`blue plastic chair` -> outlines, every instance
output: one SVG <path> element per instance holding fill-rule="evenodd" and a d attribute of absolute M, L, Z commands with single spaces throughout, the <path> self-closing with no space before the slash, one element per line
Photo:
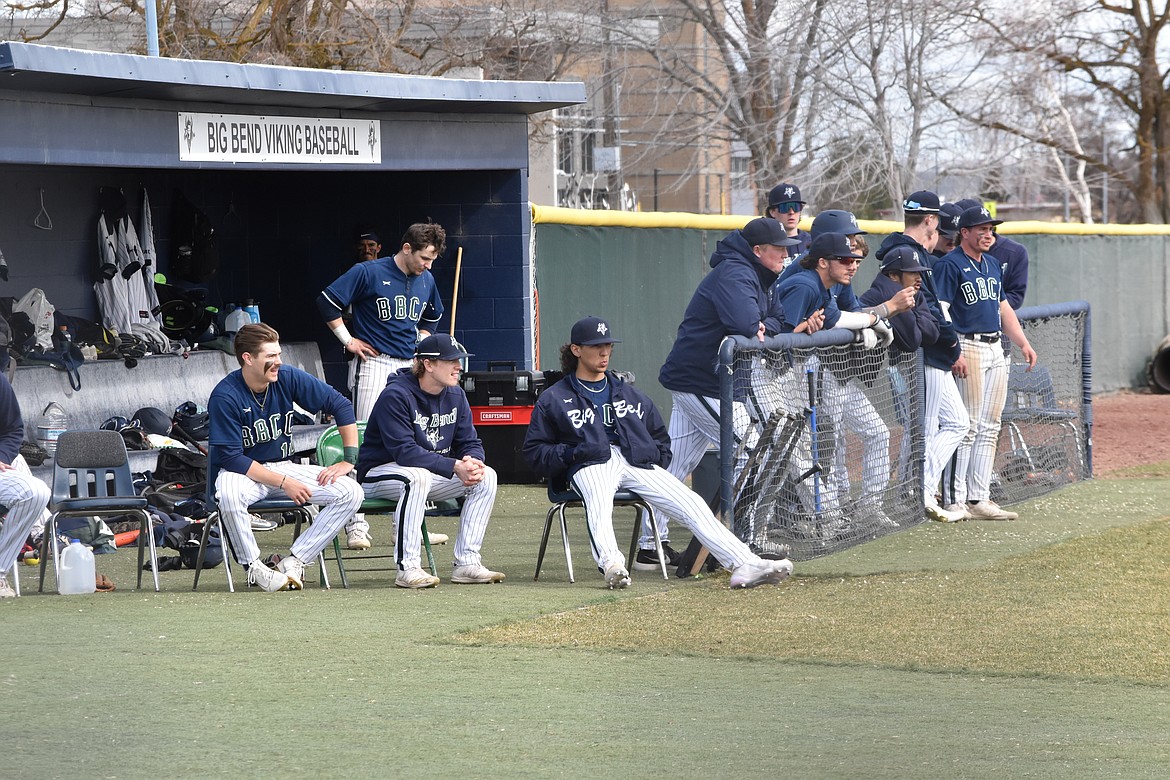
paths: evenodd
<path fill-rule="evenodd" d="M 534 580 L 538 580 L 545 555 L 554 515 L 559 517 L 563 545 L 570 583 L 575 582 L 565 511 L 569 508 L 585 506 L 582 497 L 570 484 L 549 482 L 548 489 L 549 500 L 553 505 L 547 513 L 538 558 Z M 663 578 L 668 579 L 662 544 L 657 527 L 654 509 L 639 495 L 629 490 L 618 490 L 614 497 L 614 507 L 632 507 L 646 512 L 652 529 Z M 629 558 L 629 569 L 632 574 L 641 528 L 641 512 L 636 512 Z"/>
<path fill-rule="evenodd" d="M 59 546 L 56 542 L 57 522 L 59 518 L 131 515 L 139 520 L 137 589 L 141 589 L 144 555 L 148 548 L 156 593 L 160 590 L 155 542 L 146 498 L 136 495 L 124 441 L 119 432 L 103 430 L 76 430 L 63 432 L 58 439 L 55 457 L 52 493 L 48 507 L 51 513 L 44 530 L 41 553 L 39 591 L 43 593 L 46 568 L 51 544 L 55 576 L 59 569 Z"/>

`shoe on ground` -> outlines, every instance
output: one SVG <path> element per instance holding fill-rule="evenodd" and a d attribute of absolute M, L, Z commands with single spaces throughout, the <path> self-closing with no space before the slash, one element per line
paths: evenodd
<path fill-rule="evenodd" d="M 372 539 L 366 530 L 358 528 L 347 530 L 347 548 L 351 550 L 367 550 L 371 548 L 372 544 Z"/>
<path fill-rule="evenodd" d="M 285 574 L 288 580 L 288 589 L 293 590 L 299 590 L 303 589 L 304 574 L 304 563 L 298 558 L 290 554 L 282 558 L 277 565 L 277 571 Z"/>
<path fill-rule="evenodd" d="M 637 571 L 653 571 L 660 570 L 660 566 L 657 551 L 652 549 L 638 551 L 634 561 L 633 568 Z M 679 553 L 672 548 L 668 542 L 662 542 L 662 549 L 668 566 L 677 566 L 681 557 Z"/>
<path fill-rule="evenodd" d="M 0 598 L 15 598 L 16 594 L 14 588 L 9 583 L 5 574 L 0 573 Z"/>
<path fill-rule="evenodd" d="M 491 570 L 481 564 L 460 565 L 455 567 L 450 582 L 457 584 L 484 584 L 502 582 L 505 578 L 505 574 Z"/>
<path fill-rule="evenodd" d="M 250 524 L 253 532 L 271 531 L 280 527 L 280 523 L 276 520 L 260 515 L 250 514 Z"/>
<path fill-rule="evenodd" d="M 985 499 L 974 503 L 968 503 L 967 507 L 967 511 L 971 519 L 978 520 L 1009 521 L 1018 519 L 1018 514 L 1003 509 L 993 501 Z"/>
<path fill-rule="evenodd" d="M 933 496 L 926 498 L 925 507 L 925 514 L 927 518 L 935 522 L 950 523 L 959 522 L 967 519 L 967 515 L 965 511 L 952 511 L 941 507 Z"/>
<path fill-rule="evenodd" d="M 607 565 L 604 571 L 604 580 L 609 589 L 623 589 L 629 586 L 631 581 L 629 571 L 620 563 L 615 562 Z"/>
<path fill-rule="evenodd" d="M 433 546 L 447 543 L 449 539 L 448 535 L 440 533 L 428 532 L 429 543 Z"/>
<path fill-rule="evenodd" d="M 436 586 L 440 583 L 440 579 L 434 576 L 420 568 L 416 567 L 396 572 L 395 586 L 402 588 L 415 589 L 429 588 Z"/>
<path fill-rule="evenodd" d="M 739 565 L 732 573 L 730 583 L 731 589 L 752 588 L 766 584 L 777 584 L 790 576 L 793 569 L 791 561 L 771 561 L 760 559 L 754 559 Z"/>
<path fill-rule="evenodd" d="M 257 586 L 267 592 L 276 592 L 288 589 L 289 585 L 289 577 L 281 571 L 270 568 L 261 560 L 257 559 L 248 566 L 248 579 L 249 583 Z"/>
<path fill-rule="evenodd" d="M 953 503 L 945 506 L 944 509 L 949 513 L 962 515 L 962 520 L 969 520 L 974 518 L 968 510 L 969 505 L 957 503 Z"/>

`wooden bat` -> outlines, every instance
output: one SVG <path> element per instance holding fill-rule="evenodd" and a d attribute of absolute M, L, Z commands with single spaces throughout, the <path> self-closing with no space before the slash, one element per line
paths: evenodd
<path fill-rule="evenodd" d="M 460 245 L 457 250 L 457 256 L 452 301 L 451 321 L 450 332 L 451 337 L 454 338 L 455 333 L 457 305 L 459 294 L 459 288 L 460 280 L 463 249 Z"/>

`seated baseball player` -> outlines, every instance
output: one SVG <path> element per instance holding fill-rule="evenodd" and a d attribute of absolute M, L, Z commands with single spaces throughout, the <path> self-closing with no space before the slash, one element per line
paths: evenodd
<path fill-rule="evenodd" d="M 610 589 L 625 588 L 631 583 L 626 561 L 616 542 L 612 519 L 614 493 L 621 488 L 634 491 L 658 511 L 679 519 L 725 567 L 731 570 L 731 588 L 746 588 L 764 584 L 775 584 L 788 577 L 793 567 L 788 560 L 773 561 L 761 559 L 714 517 L 706 503 L 666 469 L 671 460 L 670 437 L 658 411 L 649 397 L 608 370 L 615 339 L 606 320 L 589 316 L 573 325 L 570 342 L 561 348 L 561 364 L 566 377 L 539 396 L 522 449 L 525 458 L 538 475 L 572 485 L 584 500 L 593 555 Z"/>
<path fill-rule="evenodd" d="M 441 581 L 420 568 L 421 529 L 427 502 L 465 496 L 454 551 L 453 584 L 484 584 L 504 581 L 505 575 L 483 566 L 479 553 L 495 500 L 497 485 L 496 472 L 484 462 L 484 449 L 473 425 L 468 400 L 459 383 L 462 359 L 470 355 L 451 336 L 440 334 L 425 337 L 416 347 L 412 366 L 393 373 L 373 407 L 358 458 L 358 476 L 367 497 L 402 500 L 403 484 L 390 476 L 404 476 L 410 481 L 407 496 L 400 503 L 395 516 L 396 586 L 406 588 L 428 588 Z"/>
<path fill-rule="evenodd" d="M 6 572 L 14 567 L 21 549 L 31 530 L 38 520 L 48 520 L 46 507 L 50 496 L 50 489 L 45 483 L 32 475 L 19 450 L 25 436 L 25 428 L 16 396 L 5 374 L 0 370 L 0 504 L 7 508 L 7 513 L 3 524 L 0 528 L 0 598 L 16 597 L 15 589 L 7 582 Z"/>
<path fill-rule="evenodd" d="M 278 332 L 262 323 L 242 326 L 234 341 L 234 351 L 241 367 L 220 381 L 209 398 L 209 473 L 216 473 L 215 488 L 221 521 L 237 561 L 247 569 L 249 581 L 269 592 L 303 588 L 304 561 L 313 561 L 360 506 L 363 499 L 359 484 L 347 478 L 356 464 L 358 436 L 352 403 L 329 385 L 299 369 L 282 365 Z M 269 498 L 288 498 L 300 505 L 311 503 L 324 507 L 273 571 L 262 560 L 252 529 L 248 506 Z M 295 404 L 303 409 L 332 415 L 339 426 L 345 454 L 343 461 L 326 468 L 294 462 L 290 432 Z"/>

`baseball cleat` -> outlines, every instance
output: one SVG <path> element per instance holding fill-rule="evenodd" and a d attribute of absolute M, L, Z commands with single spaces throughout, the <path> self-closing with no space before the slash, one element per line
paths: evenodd
<path fill-rule="evenodd" d="M 619 563 L 612 563 L 606 566 L 604 573 L 604 578 L 609 589 L 623 589 L 629 586 L 631 582 L 630 574 L 623 565 Z"/>
<path fill-rule="evenodd" d="M 355 528 L 347 531 L 347 548 L 351 550 L 366 550 L 371 548 L 372 544 L 372 539 L 366 530 Z"/>
<path fill-rule="evenodd" d="M 937 501 L 932 497 L 925 503 L 925 514 L 929 519 L 937 522 L 952 523 L 962 521 L 967 519 L 967 515 L 965 511 L 953 511 L 945 509 L 938 505 Z"/>
<path fill-rule="evenodd" d="M 972 519 L 972 515 L 968 510 L 968 505 L 959 503 L 951 503 L 943 508 L 948 512 L 954 514 L 962 514 L 961 520 L 968 520 Z"/>
<path fill-rule="evenodd" d="M 440 579 L 421 569 L 416 567 L 397 572 L 395 581 L 395 585 L 401 588 L 418 589 L 434 587 L 440 584 Z"/>
<path fill-rule="evenodd" d="M 1018 514 L 1003 509 L 994 502 L 989 499 L 985 499 L 974 503 L 968 503 L 967 507 L 967 511 L 971 519 L 978 520 L 1009 521 L 1018 519 Z"/>
<path fill-rule="evenodd" d="M 288 580 L 288 589 L 293 590 L 299 590 L 303 589 L 304 572 L 304 563 L 296 557 L 290 554 L 289 556 L 283 557 L 277 565 L 277 570 L 285 575 Z"/>
<path fill-rule="evenodd" d="M 433 546 L 447 543 L 449 539 L 448 535 L 440 533 L 428 532 L 429 543 Z"/>
<path fill-rule="evenodd" d="M 455 567 L 450 582 L 457 584 L 484 584 L 502 582 L 505 578 L 505 574 L 493 571 L 480 564 L 459 565 Z"/>
<path fill-rule="evenodd" d="M 15 589 L 9 584 L 6 575 L 0 571 L 0 598 L 15 598 L 16 594 Z"/>
<path fill-rule="evenodd" d="M 766 584 L 777 584 L 790 576 L 793 569 L 792 563 L 788 560 L 778 561 L 770 561 L 757 558 L 742 564 L 733 570 L 730 581 L 730 589 L 752 588 Z"/>
<path fill-rule="evenodd" d="M 248 566 L 248 582 L 259 587 L 267 592 L 276 592 L 288 589 L 289 585 L 289 578 L 282 572 L 270 568 L 261 560 L 257 559 Z"/>

